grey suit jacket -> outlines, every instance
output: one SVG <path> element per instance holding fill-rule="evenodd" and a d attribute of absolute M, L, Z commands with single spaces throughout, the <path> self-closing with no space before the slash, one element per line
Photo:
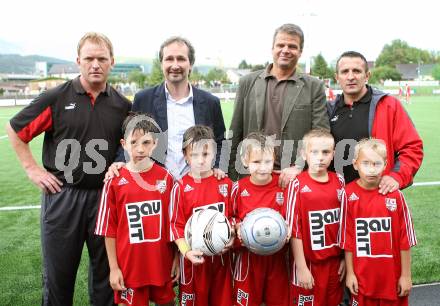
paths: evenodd
<path fill-rule="evenodd" d="M 329 119 L 326 110 L 326 101 L 325 90 L 323 82 L 313 77 L 307 75 L 294 73 L 295 82 L 288 81 L 284 101 L 282 119 L 280 123 L 282 143 L 280 148 L 282 153 L 281 167 L 284 168 L 295 163 L 298 145 L 299 140 L 310 130 L 316 128 L 321 128 L 329 130 Z M 232 139 L 230 160 L 229 163 L 229 174 L 232 179 L 238 179 L 238 175 L 237 170 L 243 169 L 240 158 L 237 154 L 241 141 L 251 132 L 263 130 L 264 110 L 265 110 L 267 81 L 264 79 L 265 70 L 261 70 L 245 76 L 240 80 L 235 102 L 234 111 L 231 123 Z"/>

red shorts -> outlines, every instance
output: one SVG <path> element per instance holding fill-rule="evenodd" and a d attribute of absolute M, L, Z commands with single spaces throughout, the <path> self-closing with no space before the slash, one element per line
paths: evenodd
<path fill-rule="evenodd" d="M 352 301 L 351 305 L 354 306 L 409 306 L 408 299 L 409 301 L 408 296 L 404 297 L 398 297 L 397 300 L 392 300 L 378 299 L 365 296 L 360 293 L 359 292 L 357 296 L 352 295 Z"/>
<path fill-rule="evenodd" d="M 234 272 L 234 305 L 245 306 L 260 306 L 263 302 L 268 306 L 280 306 L 288 305 L 288 293 L 287 254 L 287 248 L 284 248 L 280 251 L 272 255 L 266 256 L 262 256 L 251 253 L 248 249 L 241 248 L 237 254 Z"/>
<path fill-rule="evenodd" d="M 114 300 L 116 304 L 122 304 L 134 306 L 148 306 L 150 300 L 158 304 L 164 304 L 169 303 L 173 301 L 175 297 L 171 280 L 162 286 L 155 286 L 151 285 L 137 288 L 128 288 L 123 291 L 114 291 Z"/>
<path fill-rule="evenodd" d="M 179 300 L 181 301 L 181 305 L 190 306 L 228 306 L 232 305 L 232 254 L 229 252 L 222 255 L 204 257 L 205 261 L 203 264 L 195 266 L 189 261 L 180 256 L 180 263 L 181 271 Z"/>
<path fill-rule="evenodd" d="M 319 263 L 312 263 L 307 261 L 308 266 L 314 279 L 314 287 L 309 290 L 297 286 L 296 277 L 296 265 L 293 263 L 291 271 L 292 271 L 292 278 L 290 284 L 290 305 L 321 305 L 336 306 L 341 303 L 343 296 L 343 282 L 340 282 L 338 272 L 341 258 L 337 257 L 333 257 Z"/>

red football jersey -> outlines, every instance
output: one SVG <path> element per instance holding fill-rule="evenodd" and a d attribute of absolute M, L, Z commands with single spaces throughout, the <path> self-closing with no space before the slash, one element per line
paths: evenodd
<path fill-rule="evenodd" d="M 407 250 L 417 243 L 409 209 L 401 192 L 397 191 L 385 195 L 379 194 L 377 189 L 367 190 L 361 187 L 354 181 L 346 186 L 342 206 L 341 216 L 340 247 L 353 253 L 353 261 L 354 271 L 358 281 L 360 294 L 370 297 L 384 299 L 397 299 L 397 283 L 401 273 L 401 265 L 400 250 Z"/>
<path fill-rule="evenodd" d="M 230 205 L 230 195 L 232 187 L 232 182 L 228 177 L 219 180 L 214 176 L 201 179 L 195 179 L 187 174 L 180 181 L 175 183 L 172 190 L 170 215 L 171 217 L 171 241 L 184 237 L 184 229 L 187 221 L 193 213 L 201 209 L 213 209 L 221 212 L 229 219 L 232 212 Z"/>
<path fill-rule="evenodd" d="M 338 238 L 340 215 L 341 198 L 343 193 L 344 181 L 343 177 L 333 172 L 328 172 L 328 182 L 319 182 L 312 179 L 307 171 L 305 171 L 298 175 L 296 179 L 289 184 L 286 202 L 286 218 L 293 237 L 302 240 L 305 258 L 313 262 L 323 260 L 330 257 L 341 255 L 341 250 L 338 245 Z"/>
<path fill-rule="evenodd" d="M 169 199 L 173 181 L 171 174 L 163 168 L 155 164 L 150 170 L 140 173 L 131 172 L 125 168 L 120 169 L 120 176 L 114 178 L 106 183 L 103 189 L 99 211 L 96 224 L 95 234 L 110 237 L 116 238 L 117 261 L 123 275 L 125 286 L 135 288 L 148 285 L 160 286 L 169 281 L 173 257 L 173 245 L 168 241 L 169 231 Z"/>
<path fill-rule="evenodd" d="M 278 185 L 279 175 L 275 174 L 272 174 L 272 181 L 265 185 L 255 185 L 250 180 L 250 176 L 244 177 L 234 184 L 232 191 L 233 206 L 234 212 L 234 217 L 237 218 L 237 222 L 241 222 L 248 213 L 257 208 L 261 208 L 265 207 L 274 209 L 282 214 L 283 212 L 284 196 L 284 192 Z"/>

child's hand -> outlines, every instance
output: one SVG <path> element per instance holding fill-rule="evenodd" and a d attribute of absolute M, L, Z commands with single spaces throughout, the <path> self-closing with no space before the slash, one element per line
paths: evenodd
<path fill-rule="evenodd" d="M 307 289 L 309 290 L 313 288 L 314 284 L 314 279 L 310 271 L 307 267 L 303 268 L 297 268 L 297 273 L 299 286 L 305 289 Z"/>
<path fill-rule="evenodd" d="M 203 253 L 200 251 L 194 250 L 190 250 L 185 253 L 185 258 L 186 258 L 191 261 L 194 265 L 199 265 L 204 263 Z"/>
<path fill-rule="evenodd" d="M 411 277 L 401 276 L 399 279 L 398 283 L 398 287 L 397 289 L 399 297 L 408 296 L 412 287 L 412 282 Z"/>
<path fill-rule="evenodd" d="M 223 254 L 229 251 L 232 247 L 234 243 L 235 235 L 235 231 L 232 227 L 231 232 L 231 238 L 227 244 L 226 244 L 224 248 L 221 252 L 220 254 Z"/>
<path fill-rule="evenodd" d="M 124 285 L 123 275 L 120 269 L 118 268 L 110 271 L 110 286 L 111 286 L 113 290 L 121 291 L 126 289 Z"/>
<path fill-rule="evenodd" d="M 358 282 L 356 277 L 354 273 L 349 273 L 351 274 L 347 274 L 346 279 L 346 285 L 349 289 L 351 293 L 351 294 L 356 295 L 358 294 Z"/>
<path fill-rule="evenodd" d="M 180 253 L 176 252 L 173 261 L 173 266 L 172 264 L 171 274 L 172 282 L 174 283 L 178 281 L 180 277 L 180 271 L 179 258 L 179 254 Z"/>
<path fill-rule="evenodd" d="M 340 262 L 339 269 L 338 268 L 339 281 L 342 282 L 344 278 L 346 273 L 346 269 L 345 260 L 343 257 Z"/>
<path fill-rule="evenodd" d="M 240 230 L 241 226 L 241 222 L 237 223 L 236 222 L 235 228 L 236 234 L 240 242 L 241 244 L 242 242 L 241 232 Z"/>

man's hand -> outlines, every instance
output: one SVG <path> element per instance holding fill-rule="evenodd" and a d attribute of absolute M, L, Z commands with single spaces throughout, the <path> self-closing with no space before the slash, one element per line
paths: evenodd
<path fill-rule="evenodd" d="M 104 180 L 105 182 L 115 177 L 119 177 L 119 170 L 126 164 L 123 162 L 113 162 L 108 169 L 107 173 L 105 174 L 105 178 Z"/>
<path fill-rule="evenodd" d="M 342 282 L 345 276 L 346 272 L 346 268 L 345 259 L 341 259 L 338 271 L 339 279 L 340 282 Z"/>
<path fill-rule="evenodd" d="M 203 253 L 200 251 L 194 250 L 190 250 L 185 253 L 185 258 L 186 258 L 191 261 L 194 265 L 199 265 L 204 263 Z"/>
<path fill-rule="evenodd" d="M 399 297 L 408 296 L 412 287 L 412 282 L 411 277 L 400 276 L 398 283 L 398 287 L 397 289 Z"/>
<path fill-rule="evenodd" d="M 121 291 L 126 289 L 124 283 L 123 276 L 121 270 L 118 268 L 110 270 L 110 286 L 111 286 L 113 290 Z"/>
<path fill-rule="evenodd" d="M 227 177 L 227 174 L 220 169 L 219 168 L 215 168 L 214 167 L 213 172 L 214 177 L 215 177 L 219 180 L 223 179 L 223 178 Z"/>
<path fill-rule="evenodd" d="M 346 279 L 346 285 L 349 289 L 351 293 L 351 294 L 356 295 L 358 294 L 358 282 L 356 277 L 354 273 L 348 273 Z"/>
<path fill-rule="evenodd" d="M 280 171 L 278 170 L 274 170 L 275 173 L 280 173 L 278 185 L 282 188 L 284 189 L 288 185 L 290 181 L 295 179 L 298 174 L 301 173 L 301 170 L 294 166 L 294 167 L 285 168 Z"/>
<path fill-rule="evenodd" d="M 53 194 L 61 191 L 61 186 L 64 184 L 56 178 L 53 174 L 47 171 L 39 166 L 33 166 L 26 169 L 26 172 L 30 180 L 45 193 L 49 193 L 49 192 Z"/>
<path fill-rule="evenodd" d="M 386 195 L 386 194 L 397 190 L 400 188 L 399 184 L 393 177 L 386 175 L 384 175 L 381 180 L 379 186 L 379 193 Z"/>
<path fill-rule="evenodd" d="M 297 274 L 299 286 L 300 287 L 304 288 L 309 290 L 313 288 L 314 284 L 314 279 L 310 271 L 307 267 L 303 267 L 305 268 L 297 268 Z"/>

